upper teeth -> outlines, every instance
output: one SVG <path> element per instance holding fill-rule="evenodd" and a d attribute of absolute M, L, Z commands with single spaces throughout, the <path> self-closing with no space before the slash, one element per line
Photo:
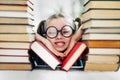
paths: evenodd
<path fill-rule="evenodd" d="M 62 42 L 55 43 L 59 46 L 63 46 L 65 44 L 63 42 Z"/>

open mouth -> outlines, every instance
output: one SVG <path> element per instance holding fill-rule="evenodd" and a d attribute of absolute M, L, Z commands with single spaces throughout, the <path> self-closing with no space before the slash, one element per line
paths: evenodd
<path fill-rule="evenodd" d="M 55 42 L 55 45 L 58 47 L 63 47 L 65 44 L 65 42 L 61 41 L 57 42 Z"/>

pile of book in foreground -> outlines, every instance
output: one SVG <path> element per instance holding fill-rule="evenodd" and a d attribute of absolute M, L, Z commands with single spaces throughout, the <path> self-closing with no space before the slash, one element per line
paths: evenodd
<path fill-rule="evenodd" d="M 85 6 L 85 12 L 83 14 L 82 18 L 84 34 L 83 34 L 82 38 L 86 44 L 87 44 L 89 48 L 89 52 L 87 56 L 88 57 L 86 63 L 85 67 L 85 71 L 117 71 L 119 67 L 120 55 L 120 0 L 85 0 L 86 2 L 84 6 Z"/>
<path fill-rule="evenodd" d="M 31 65 L 29 59 L 28 51 L 30 44 L 30 42 L 34 40 L 34 32 L 32 31 L 32 27 L 33 15 L 32 17 L 33 9 L 33 5 L 31 1 L 25 0 L 0 0 L 0 70 L 31 70 Z"/>
<path fill-rule="evenodd" d="M 34 41 L 31 45 L 31 51 L 29 52 L 31 56 L 31 60 L 30 58 L 31 64 L 34 66 L 35 65 L 35 68 L 33 69 L 37 68 L 41 68 L 41 69 L 45 68 L 46 70 L 46 68 L 55 70 L 57 69 L 66 70 L 64 71 L 69 71 L 71 69 L 83 69 L 83 65 L 84 67 L 83 63 L 82 58 L 81 58 L 84 53 L 86 50 L 87 49 L 85 44 L 83 42 L 79 42 L 75 44 L 75 45 L 68 55 L 65 59 L 61 61 L 60 59 L 53 54 L 54 53 L 49 50 L 48 49 L 42 42 L 38 41 Z M 34 64 L 36 64 L 37 62 L 37 66 Z"/>

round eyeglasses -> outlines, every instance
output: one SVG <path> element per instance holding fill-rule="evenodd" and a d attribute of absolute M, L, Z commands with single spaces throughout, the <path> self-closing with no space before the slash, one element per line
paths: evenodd
<path fill-rule="evenodd" d="M 49 26 L 46 30 L 46 34 L 49 38 L 53 38 L 57 37 L 57 36 L 60 31 L 61 35 L 62 35 L 67 38 L 71 36 L 72 36 L 72 35 L 74 31 L 74 30 L 71 26 L 67 25 L 64 26 L 60 29 L 62 30 L 58 30 L 55 26 Z"/>

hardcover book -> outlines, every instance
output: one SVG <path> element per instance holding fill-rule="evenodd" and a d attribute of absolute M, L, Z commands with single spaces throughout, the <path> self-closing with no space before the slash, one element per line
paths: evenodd
<path fill-rule="evenodd" d="M 25 12 L 19 11 L 1 11 L 0 9 L 0 17 L 12 17 L 23 18 L 27 18 L 28 17 L 34 19 L 34 18 L 33 14 L 30 13 L 26 11 Z"/>
<path fill-rule="evenodd" d="M 0 41 L 10 41 L 13 42 L 11 41 L 15 42 L 13 41 L 23 42 L 21 41 L 26 42 L 31 42 L 35 40 L 35 34 L 29 34 L 31 33 L 23 34 L 25 33 L 21 34 L 17 33 L 19 34 L 0 34 Z"/>
<path fill-rule="evenodd" d="M 89 53 L 87 54 L 92 54 L 105 55 L 120 55 L 120 48 L 89 48 Z"/>
<path fill-rule="evenodd" d="M 87 33 L 97 33 L 95 34 L 99 33 L 110 34 L 120 34 L 120 28 L 114 28 L 116 27 L 110 28 L 104 28 L 106 27 L 102 28 L 103 27 L 99 28 L 92 28 L 84 29 L 84 33 L 86 34 Z"/>
<path fill-rule="evenodd" d="M 34 1 L 28 0 L 0 0 L 0 4 L 13 5 L 23 5 L 32 4 L 33 5 L 32 1 L 33 2 Z"/>
<path fill-rule="evenodd" d="M 47 50 L 49 49 L 44 46 L 46 45 L 42 45 L 44 44 L 38 41 L 36 41 L 31 44 L 31 48 L 39 58 L 47 64 L 48 64 L 48 66 L 52 68 L 54 71 L 56 68 L 60 68 L 63 69 L 67 71 L 71 68 L 72 69 L 78 69 L 83 68 L 83 63 L 81 59 L 80 58 L 80 57 L 85 49 L 86 49 L 86 45 L 82 42 L 77 42 L 79 43 L 75 44 L 74 48 L 73 48 L 65 59 L 65 61 L 64 59 L 62 63 L 50 50 Z M 42 67 L 41 66 L 45 67 L 46 66 L 47 68 L 47 65 L 38 65 L 38 67 Z"/>
<path fill-rule="evenodd" d="M 120 10 L 116 10 L 110 9 L 112 10 L 108 9 L 110 10 L 102 9 L 91 9 L 83 13 L 82 17 L 82 21 L 86 21 L 90 19 L 120 19 L 120 15 L 118 14 L 120 14 Z"/>
<path fill-rule="evenodd" d="M 120 40 L 120 34 L 102 34 L 104 33 L 101 34 L 89 33 L 87 34 L 83 34 L 82 37 L 83 40 Z"/>
<path fill-rule="evenodd" d="M 120 28 L 120 19 L 116 20 L 112 19 L 114 20 L 110 19 L 91 19 L 85 22 L 83 22 L 82 27 L 83 25 L 82 29 L 91 28 Z"/>
<path fill-rule="evenodd" d="M 38 41 L 36 41 L 31 44 L 31 48 L 42 60 L 46 63 L 54 70 L 55 70 L 58 65 L 62 63 L 50 50 L 48 50 L 46 46 L 42 43 Z"/>
<path fill-rule="evenodd" d="M 27 11 L 31 13 L 32 11 L 33 13 L 32 8 L 29 7 L 31 6 L 24 5 L 26 6 L 16 5 L 7 5 L 3 4 L 1 5 L 0 6 L 0 10 L 3 11 L 1 10 L 8 11 L 20 11 L 24 12 Z"/>
<path fill-rule="evenodd" d="M 85 67 L 85 71 L 117 71 L 119 67 L 119 64 L 104 64 L 90 63 L 86 63 Z"/>
<path fill-rule="evenodd" d="M 0 41 L 0 48 L 2 49 L 3 48 L 16 49 L 29 49 L 30 43 L 31 42 L 12 42 L 8 41 L 6 42 Z"/>
<path fill-rule="evenodd" d="M 7 24 L 9 25 L 0 25 L 0 33 L 8 33 L 6 34 L 11 33 L 34 33 L 33 29 L 31 28 L 34 26 L 28 25 L 13 25 Z M 8 29 L 9 29 L 9 30 L 8 31 Z"/>
<path fill-rule="evenodd" d="M 75 44 L 75 45 L 68 55 L 65 59 L 62 64 L 62 69 L 66 70 L 67 72 L 77 60 L 82 54 L 85 49 L 86 49 L 86 45 L 82 42 L 79 42 Z"/>
<path fill-rule="evenodd" d="M 33 25 L 33 21 L 35 20 L 32 19 L 27 17 L 25 18 L 19 17 L 21 18 L 11 17 L 0 17 L 0 22 L 1 26 L 4 25 L 10 25 L 11 27 L 12 23 L 14 25 L 18 24 L 16 25 Z"/>
<path fill-rule="evenodd" d="M 99 1 L 92 0 L 88 2 L 88 3 L 84 5 L 85 7 L 85 11 L 88 11 L 86 10 L 94 8 L 101 9 L 101 8 L 108 9 L 120 9 L 120 1 L 114 1 L 116 0 L 109 1 L 105 1 L 101 0 L 103 1 L 99 0 Z M 102 6 L 101 7 L 101 5 L 102 5 Z"/>
<path fill-rule="evenodd" d="M 107 64 L 114 64 L 119 63 L 119 61 L 120 59 L 118 55 L 96 55 L 94 54 L 90 55 L 91 54 L 87 55 L 87 61 L 85 62 L 90 63 L 97 63 L 104 64 L 102 63 Z"/>
<path fill-rule="evenodd" d="M 120 40 L 86 40 L 84 41 L 83 42 L 90 48 L 120 48 Z"/>

